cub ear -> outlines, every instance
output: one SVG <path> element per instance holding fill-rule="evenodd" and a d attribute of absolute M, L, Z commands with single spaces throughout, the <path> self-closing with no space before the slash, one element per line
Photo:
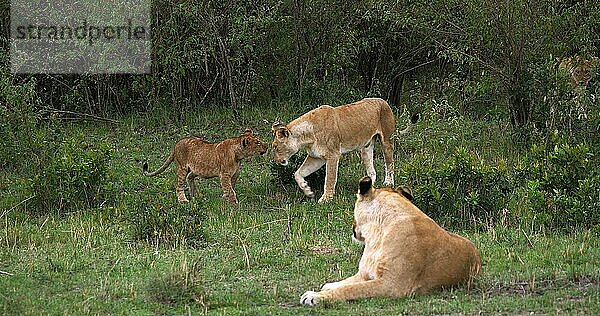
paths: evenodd
<path fill-rule="evenodd" d="M 247 137 L 243 137 L 242 140 L 242 147 L 246 147 L 248 146 L 250 141 Z"/>
<path fill-rule="evenodd" d="M 396 189 L 396 191 L 397 191 L 410 201 L 412 201 L 414 198 L 412 192 L 412 191 L 409 187 L 405 186 L 401 186 Z"/>
<path fill-rule="evenodd" d="M 252 129 L 248 128 L 244 131 L 244 135 L 248 135 L 253 134 L 253 133 Z"/>
<path fill-rule="evenodd" d="M 372 188 L 372 179 L 368 176 L 364 176 L 359 182 L 359 194 L 364 196 L 365 195 L 370 192 L 370 191 Z"/>

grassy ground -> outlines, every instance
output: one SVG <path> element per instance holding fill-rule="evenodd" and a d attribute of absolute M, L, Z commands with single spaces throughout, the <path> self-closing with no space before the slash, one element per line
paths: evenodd
<path fill-rule="evenodd" d="M 270 143 L 270 121 L 274 118 L 287 122 L 303 110 L 242 109 L 240 118 L 225 110 L 203 110 L 177 123 L 163 113 L 121 118 L 121 124 L 81 123 L 64 127 L 64 134 L 83 132 L 88 140 L 109 142 L 115 149 L 110 182 L 115 189 L 110 198 L 94 209 L 74 211 L 65 215 L 30 216 L 23 203 L 27 178 L 0 170 L 0 314 L 230 314 L 463 314 L 538 314 L 594 314 L 600 312 L 600 242 L 598 236 L 589 231 L 574 231 L 568 234 L 542 233 L 524 223 L 519 227 L 490 227 L 485 231 L 462 231 L 458 233 L 470 238 L 481 250 L 484 271 L 471 290 L 459 289 L 400 299 L 373 299 L 327 304 L 312 308 L 299 306 L 299 296 L 307 290 L 317 290 L 323 283 L 348 277 L 356 271 L 362 248 L 350 242 L 352 214 L 356 184 L 363 172 L 358 155 L 348 155 L 342 160 L 336 198 L 333 203 L 322 205 L 304 198 L 298 188 L 273 178 L 268 155 L 245 161 L 236 190 L 241 206 L 233 208 L 222 201 L 220 187 L 216 179 L 199 181 L 200 196 L 186 206 L 198 211 L 206 241 L 200 246 L 191 247 L 184 238 L 165 245 L 159 238 L 141 242 L 132 238 L 131 204 L 143 198 L 157 202 L 166 213 L 176 206 L 173 165 L 162 177 L 148 178 L 141 174 L 138 160 L 148 160 L 151 169 L 158 168 L 178 138 L 194 135 L 213 141 L 238 135 L 249 126 Z M 516 159 L 503 125 L 457 120 L 433 120 L 425 116 L 414 132 L 396 145 L 397 166 L 418 155 L 445 156 L 457 146 L 465 146 L 490 161 Z M 376 147 L 378 176 L 382 178 L 381 151 Z M 407 115 L 397 112 L 399 128 L 405 125 Z"/>

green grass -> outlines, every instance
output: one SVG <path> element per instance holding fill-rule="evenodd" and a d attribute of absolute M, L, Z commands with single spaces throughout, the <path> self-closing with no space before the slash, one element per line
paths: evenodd
<path fill-rule="evenodd" d="M 203 245 L 191 247 L 184 238 L 165 244 L 159 239 L 140 241 L 132 237 L 129 216 L 133 202 L 143 199 L 157 202 L 167 212 L 176 205 L 173 165 L 161 177 L 147 178 L 142 175 L 138 160 L 148 160 L 151 170 L 161 165 L 177 139 L 194 134 L 213 142 L 238 135 L 250 126 L 266 141 L 271 142 L 270 125 L 274 118 L 287 121 L 299 114 L 297 110 L 246 108 L 236 118 L 227 110 L 201 110 L 183 120 L 173 121 L 167 112 L 121 118 L 121 125 L 88 122 L 62 126 L 64 135 L 84 132 L 89 141 L 108 141 L 116 151 L 110 165 L 112 194 L 95 208 L 61 214 L 29 215 L 27 203 L 18 204 L 28 198 L 26 189 L 28 174 L 19 174 L 6 170 L 0 172 L 0 271 L 0 314 L 36 314 L 301 314 L 478 314 L 544 313 L 594 314 L 600 312 L 600 242 L 596 231 L 575 231 L 563 234 L 540 230 L 525 223 L 518 227 L 490 227 L 485 231 L 458 231 L 475 242 L 481 251 L 484 271 L 471 290 L 458 289 L 399 299 L 367 299 L 350 302 L 328 303 L 312 308 L 299 306 L 299 296 L 307 290 L 317 290 L 323 283 L 348 277 L 356 271 L 362 248 L 350 242 L 352 214 L 357 179 L 364 174 L 358 155 L 351 154 L 342 158 L 336 196 L 332 204 L 321 205 L 304 197 L 295 185 L 282 186 L 272 178 L 269 155 L 244 161 L 237 189 L 240 207 L 232 207 L 222 201 L 220 187 L 216 179 L 198 181 L 202 195 L 184 207 L 195 207 L 202 218 L 202 229 L 206 239 Z M 492 123 L 452 120 L 439 121 L 425 117 L 412 134 L 396 144 L 397 167 L 419 155 L 443 157 L 460 145 L 493 162 L 516 159 L 504 126 Z M 383 178 L 381 151 L 376 147 L 378 182 Z M 398 112 L 398 126 L 404 126 L 407 117 Z"/>

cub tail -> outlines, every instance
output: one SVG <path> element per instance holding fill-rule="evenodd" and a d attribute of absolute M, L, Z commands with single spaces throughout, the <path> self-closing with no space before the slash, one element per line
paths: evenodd
<path fill-rule="evenodd" d="M 144 175 L 147 176 L 155 176 L 165 171 L 168 166 L 173 162 L 174 158 L 174 154 L 172 152 L 171 154 L 159 169 L 153 172 L 149 172 L 148 169 L 148 163 L 144 162 L 142 167 Z"/>

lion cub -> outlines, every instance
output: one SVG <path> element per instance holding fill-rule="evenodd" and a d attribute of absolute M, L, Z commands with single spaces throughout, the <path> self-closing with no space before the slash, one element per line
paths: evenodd
<path fill-rule="evenodd" d="M 184 138 L 176 144 L 172 153 L 158 170 L 154 172 L 148 172 L 148 163 L 144 162 L 143 171 L 146 176 L 154 176 L 161 173 L 175 160 L 177 165 L 176 172 L 177 177 L 176 192 L 179 202 L 188 202 L 184 192 L 184 183 L 187 179 L 190 191 L 190 196 L 194 197 L 196 190 L 194 179 L 198 177 L 205 178 L 219 177 L 224 196 L 230 203 L 237 204 L 237 198 L 234 189 L 239 173 L 241 160 L 252 156 L 261 155 L 267 151 L 268 146 L 248 128 L 241 136 L 227 139 L 218 143 L 210 143 L 194 137 Z"/>
<path fill-rule="evenodd" d="M 357 274 L 342 281 L 324 284 L 320 292 L 307 291 L 301 297 L 301 304 L 314 305 L 323 300 L 348 300 L 367 297 L 400 297 L 418 293 L 425 293 L 435 289 L 449 287 L 464 283 L 470 285 L 472 278 L 481 271 L 481 263 L 478 249 L 467 239 L 449 232 L 442 228 L 410 202 L 412 195 L 408 189 L 395 190 L 386 188 L 377 189 L 373 187 L 371 177 L 361 178 L 354 212 L 353 239 L 365 244 Z"/>

